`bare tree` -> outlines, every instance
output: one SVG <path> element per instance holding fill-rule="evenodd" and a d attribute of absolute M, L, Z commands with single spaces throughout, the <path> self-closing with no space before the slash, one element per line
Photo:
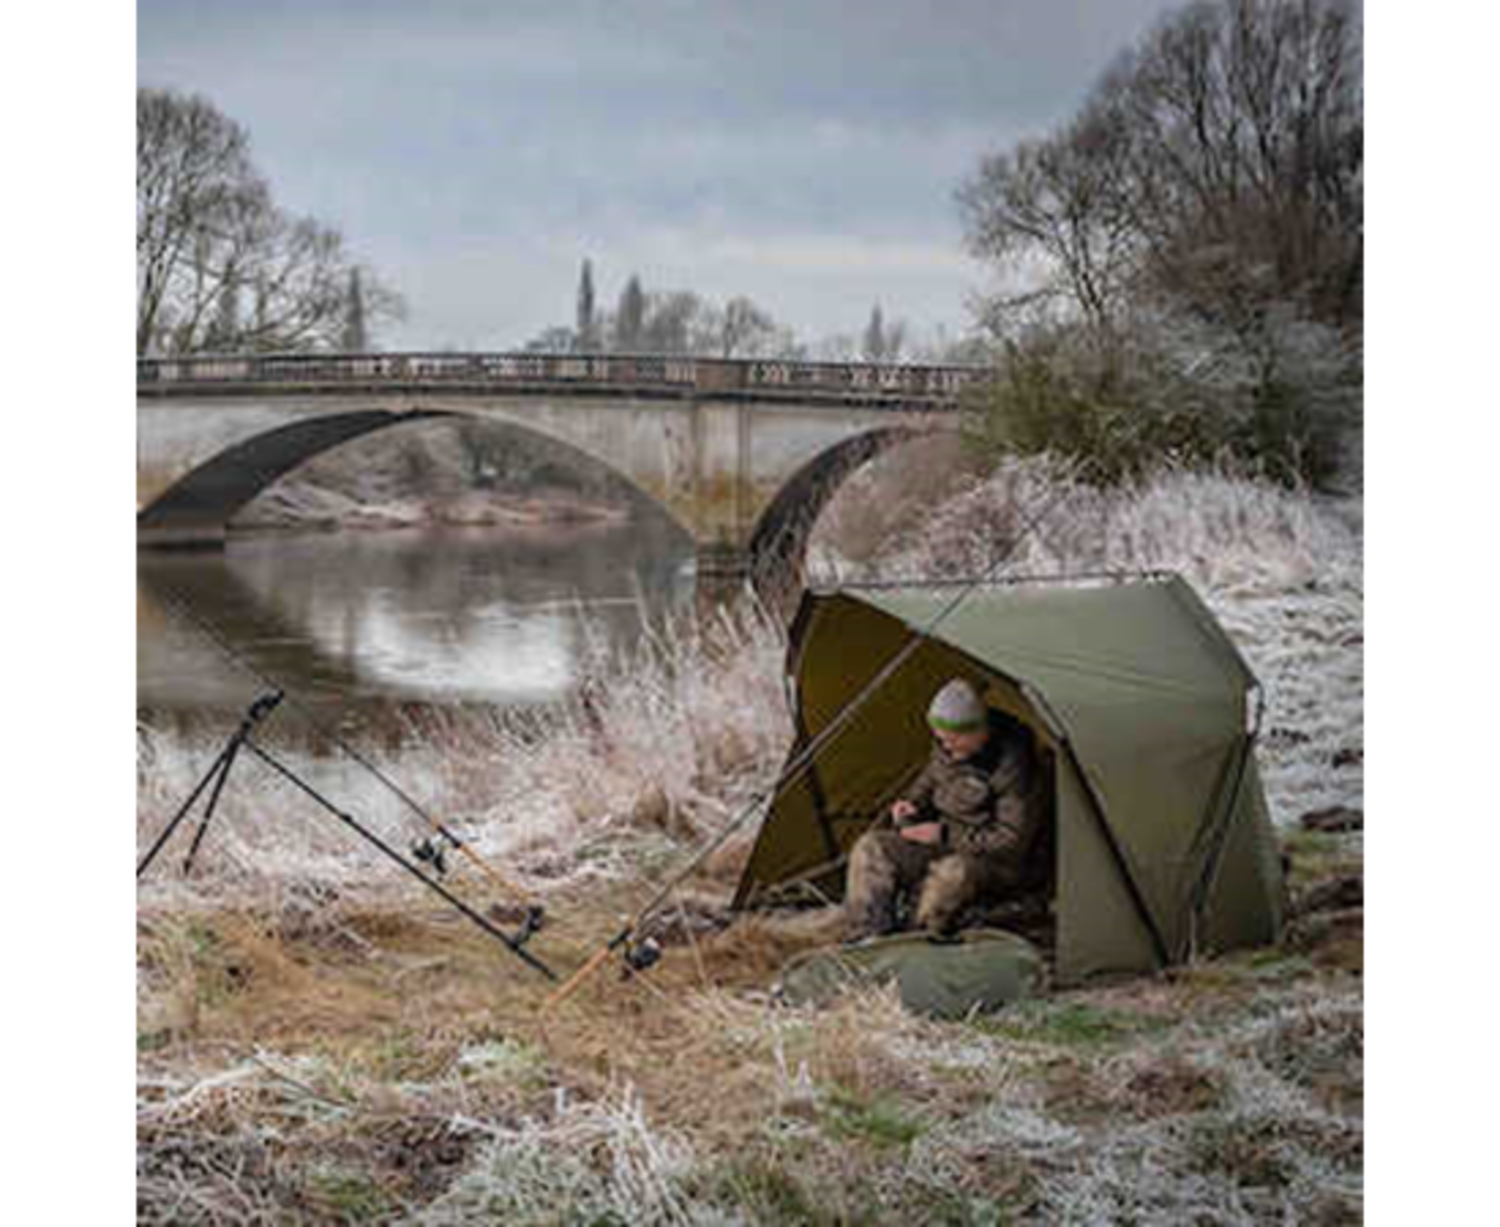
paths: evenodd
<path fill-rule="evenodd" d="M 778 340 L 777 326 L 770 314 L 747 297 L 737 296 L 727 302 L 720 316 L 718 355 L 723 358 L 768 356 L 775 348 Z"/>
<path fill-rule="evenodd" d="M 354 267 L 349 273 L 344 322 L 341 340 L 341 349 L 347 353 L 362 353 L 369 349 L 370 344 L 365 322 L 366 316 L 360 270 Z"/>
<path fill-rule="evenodd" d="M 664 354 L 689 354 L 700 351 L 705 331 L 703 327 L 704 301 L 690 290 L 648 293 L 646 317 L 642 333 L 643 346 L 648 352 Z"/>
<path fill-rule="evenodd" d="M 1129 168 L 1122 195 L 1134 229 L 1143 240 L 1144 268 L 1155 287 L 1222 318 L 1246 303 L 1295 302 L 1311 318 L 1342 326 L 1356 323 L 1362 314 L 1363 226 L 1363 106 L 1358 21 L 1347 0 L 1222 0 L 1196 5 L 1165 25 L 1138 51 L 1123 58 L 1098 89 L 1095 106 L 1111 114 L 1129 136 Z"/>
<path fill-rule="evenodd" d="M 984 158 L 975 177 L 961 186 L 957 196 L 970 252 L 1000 269 L 1009 284 L 986 303 L 987 323 L 999 334 L 1012 330 L 1013 322 L 1077 313 L 1091 326 L 1108 329 L 1127 291 L 1138 241 L 1119 196 L 1125 157 L 1123 131 L 1113 115 L 1095 109 L 1050 138 L 1024 142 L 1011 151 Z"/>
<path fill-rule="evenodd" d="M 145 88 L 137 90 L 137 353 L 166 349 L 184 353 L 205 349 L 292 349 L 334 345 L 341 337 L 350 302 L 346 289 L 350 267 L 339 232 L 311 219 L 290 217 L 274 204 L 268 184 L 251 162 L 247 131 L 200 96 Z M 402 315 L 401 297 L 367 274 L 361 289 L 366 321 Z M 237 298 L 242 286 L 254 286 L 255 306 L 250 321 L 242 321 Z"/>
<path fill-rule="evenodd" d="M 862 335 L 860 351 L 864 361 L 875 363 L 899 361 L 906 344 L 906 324 L 902 321 L 886 322 L 881 306 L 877 303 L 872 309 L 870 318 Z"/>
<path fill-rule="evenodd" d="M 186 98 L 164 91 L 138 90 L 137 99 L 137 353 L 144 353 L 164 330 L 177 324 L 173 314 L 205 310 L 206 241 L 250 197 L 264 193 L 264 186 L 250 164 L 246 131 L 199 97 Z M 199 302 L 181 305 L 185 291 Z"/>
<path fill-rule="evenodd" d="M 1358 25 L 1348 0 L 1210 0 L 1172 14 L 1138 47 L 1121 56 L 1095 87 L 1077 118 L 1052 135 L 986 158 L 957 194 L 970 251 L 990 264 L 1006 285 L 983 304 L 993 331 L 1009 332 L 1018 320 L 1078 318 L 1102 333 L 1117 327 L 1123 312 L 1158 294 L 1222 322 L 1255 315 L 1276 303 L 1295 303 L 1309 318 L 1341 326 L 1357 325 L 1361 312 L 1363 237 L 1363 134 Z"/>
<path fill-rule="evenodd" d="M 690 290 L 644 292 L 639 276 L 632 274 L 621 293 L 614 313 L 595 310 L 591 262 L 585 261 L 580 279 L 577 315 L 574 328 L 554 327 L 547 329 L 526 346 L 530 350 L 559 353 L 559 347 L 577 352 L 624 352 L 729 358 L 802 356 L 804 351 L 791 328 L 778 323 L 768 311 L 745 296 L 735 296 L 722 306 Z"/>

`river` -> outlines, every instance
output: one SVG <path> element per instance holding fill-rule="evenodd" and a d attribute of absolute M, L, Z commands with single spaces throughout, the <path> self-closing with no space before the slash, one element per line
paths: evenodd
<path fill-rule="evenodd" d="M 650 523 L 534 528 L 446 528 L 261 534 L 233 538 L 222 552 L 139 552 L 137 566 L 137 703 L 147 724 L 187 724 L 241 709 L 265 687 L 248 670 L 254 669 L 312 708 L 342 716 L 401 703 L 532 705 L 556 702 L 572 692 L 587 664 L 634 643 L 653 620 L 692 605 L 691 544 L 675 529 Z M 250 669 L 232 664 L 226 646 Z"/>

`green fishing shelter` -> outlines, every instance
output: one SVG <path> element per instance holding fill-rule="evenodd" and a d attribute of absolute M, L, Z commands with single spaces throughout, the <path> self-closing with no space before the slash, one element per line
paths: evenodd
<path fill-rule="evenodd" d="M 1014 583 L 976 587 L 954 605 L 959 589 L 929 585 L 881 586 L 806 593 L 792 623 L 787 661 L 796 723 L 796 740 L 734 900 L 741 909 L 812 894 L 837 901 L 843 893 L 844 859 L 856 839 L 922 768 L 931 746 L 924 715 L 933 693 L 952 676 L 969 678 L 993 706 L 1022 720 L 1033 731 L 1046 765 L 1055 808 L 1055 983 L 1078 984 L 1097 974 L 1151 971 L 1191 956 L 1274 942 L 1280 934 L 1284 901 L 1279 856 L 1254 752 L 1259 695 L 1256 679 L 1212 613 L 1179 575 L 1152 575 L 1089 581 Z M 845 718 L 810 759 L 803 751 L 843 714 Z M 897 668 L 856 703 L 889 663 L 915 642 Z"/>

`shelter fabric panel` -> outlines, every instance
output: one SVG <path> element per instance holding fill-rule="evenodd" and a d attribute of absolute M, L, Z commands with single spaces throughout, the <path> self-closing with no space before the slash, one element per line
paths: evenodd
<path fill-rule="evenodd" d="M 1206 901 L 1200 943 L 1204 953 L 1217 953 L 1274 942 L 1280 939 L 1284 919 L 1285 891 L 1279 853 L 1255 758 L 1251 752 L 1217 873 Z"/>
<path fill-rule="evenodd" d="M 1138 913 L 1099 827 L 1099 821 L 1070 761 L 1064 760 L 1058 763 L 1058 833 L 1056 982 L 1063 986 L 1075 985 L 1101 973 L 1152 971 L 1159 965 L 1148 928 Z"/>

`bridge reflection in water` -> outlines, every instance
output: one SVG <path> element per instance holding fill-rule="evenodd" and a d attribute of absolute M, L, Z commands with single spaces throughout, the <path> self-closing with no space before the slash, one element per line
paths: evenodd
<path fill-rule="evenodd" d="M 491 528 L 246 536 L 222 551 L 138 554 L 137 702 L 149 724 L 184 724 L 244 707 L 261 684 L 231 663 L 176 606 L 185 605 L 255 668 L 303 701 L 346 719 L 399 703 L 483 702 L 515 707 L 551 703 L 570 694 L 591 662 L 636 644 L 648 623 L 692 604 L 691 543 L 668 525 L 638 524 L 517 530 Z"/>

